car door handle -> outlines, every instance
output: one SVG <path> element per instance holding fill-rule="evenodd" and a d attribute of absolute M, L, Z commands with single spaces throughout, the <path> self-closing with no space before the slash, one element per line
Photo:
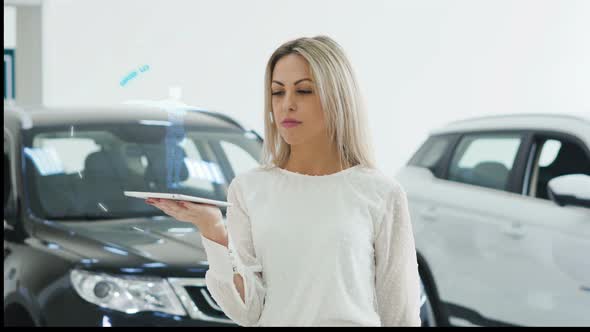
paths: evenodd
<path fill-rule="evenodd" d="M 524 229 L 520 223 L 514 223 L 509 226 L 505 227 L 502 232 L 505 235 L 514 239 L 519 239 L 523 238 L 525 234 Z"/>
<path fill-rule="evenodd" d="M 437 218 L 436 208 L 432 207 L 431 207 L 423 210 L 420 214 L 420 215 L 423 220 L 430 221 L 435 221 Z"/>

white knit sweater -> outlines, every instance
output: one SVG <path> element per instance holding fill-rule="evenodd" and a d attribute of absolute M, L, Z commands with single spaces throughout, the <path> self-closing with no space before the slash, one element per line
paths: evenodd
<path fill-rule="evenodd" d="M 358 165 L 333 174 L 321 176 L 300 174 L 276 167 L 271 169 L 257 168 L 235 177 L 228 190 L 228 201 L 234 204 L 228 208 L 226 224 L 229 236 L 229 249 L 201 236 L 210 266 L 206 274 L 206 284 L 212 296 L 228 317 L 238 324 L 246 326 L 420 326 L 420 287 L 415 247 L 406 194 L 398 182 L 385 176 L 381 171 Z M 234 270 L 242 275 L 245 285 L 245 304 L 241 299 L 233 281 Z"/>

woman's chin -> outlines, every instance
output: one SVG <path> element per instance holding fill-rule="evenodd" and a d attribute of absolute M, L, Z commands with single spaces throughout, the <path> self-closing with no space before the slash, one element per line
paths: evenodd
<path fill-rule="evenodd" d="M 304 141 L 303 140 L 297 137 L 287 137 L 283 136 L 283 140 L 289 145 L 291 146 L 300 144 Z"/>

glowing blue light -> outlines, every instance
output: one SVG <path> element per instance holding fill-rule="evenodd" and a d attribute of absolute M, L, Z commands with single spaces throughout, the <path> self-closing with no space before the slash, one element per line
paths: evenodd
<path fill-rule="evenodd" d="M 167 177 L 167 184 L 168 188 L 175 188 L 179 186 L 182 167 L 184 160 L 182 156 L 182 148 L 177 144 L 184 139 L 185 133 L 183 124 L 185 111 L 173 109 L 167 112 L 170 121 L 173 125 L 166 128 L 166 135 L 165 139 L 166 145 L 166 155 Z"/>
<path fill-rule="evenodd" d="M 134 70 L 131 72 L 122 79 L 119 84 L 123 87 L 124 86 L 131 80 L 136 77 L 137 77 L 138 73 L 138 71 Z M 140 73 L 146 72 L 148 69 L 149 71 L 149 65 L 143 65 L 142 67 L 138 68 Z"/>

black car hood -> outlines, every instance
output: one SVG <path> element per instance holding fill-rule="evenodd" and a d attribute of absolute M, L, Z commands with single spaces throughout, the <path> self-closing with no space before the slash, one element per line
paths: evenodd
<path fill-rule="evenodd" d="M 69 221 L 65 222 L 43 221 L 36 226 L 35 236 L 43 245 L 67 251 L 76 263 L 90 270 L 95 269 L 112 273 L 171 276 L 203 276 L 208 267 L 206 256 L 198 229 L 190 223 L 180 222 L 173 219 L 163 218 L 145 218 L 90 221 Z"/>

